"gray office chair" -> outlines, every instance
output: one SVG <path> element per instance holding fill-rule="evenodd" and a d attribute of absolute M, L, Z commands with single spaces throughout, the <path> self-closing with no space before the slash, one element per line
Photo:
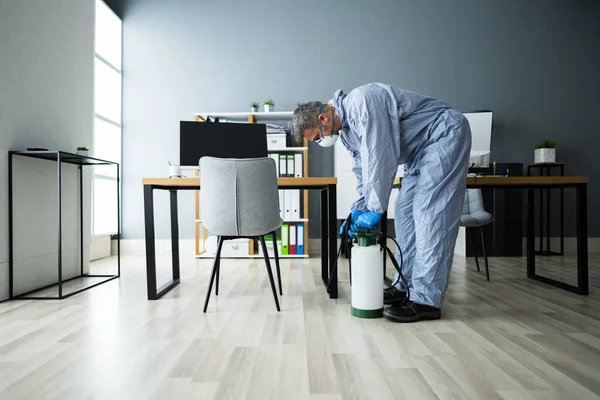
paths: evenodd
<path fill-rule="evenodd" d="M 485 211 L 481 190 L 479 189 L 467 189 L 465 196 L 460 223 L 462 227 L 471 228 L 479 228 L 481 233 L 481 238 L 484 258 L 485 262 L 486 276 L 487 281 L 489 281 L 489 271 L 487 254 L 485 246 L 485 241 L 483 227 L 493 221 L 493 216 L 489 212 Z M 477 255 L 477 250 L 473 233 L 473 229 L 471 229 L 470 234 L 476 262 L 477 271 L 480 271 Z"/>
<path fill-rule="evenodd" d="M 220 254 L 224 241 L 240 238 L 250 238 L 260 241 L 277 310 L 280 310 L 268 253 L 264 239 L 265 235 L 272 234 L 277 274 L 280 296 L 282 293 L 279 260 L 276 242 L 276 230 L 284 223 L 280 217 L 277 176 L 275 160 L 271 158 L 237 159 L 216 158 L 205 156 L 200 159 L 200 211 L 204 224 L 208 231 L 218 236 L 218 246 L 204 307 L 204 312 L 206 312 L 213 284 L 216 278 L 215 294 L 218 295 L 220 268 Z"/>

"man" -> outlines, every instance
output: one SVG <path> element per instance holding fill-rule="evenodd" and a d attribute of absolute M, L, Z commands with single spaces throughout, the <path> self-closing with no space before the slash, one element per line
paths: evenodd
<path fill-rule="evenodd" d="M 410 322 L 440 317 L 453 259 L 453 255 L 466 188 L 466 180 L 471 143 L 471 134 L 468 122 L 463 115 L 442 102 L 420 94 L 381 83 L 372 83 L 357 88 L 348 93 L 338 90 L 328 104 L 310 102 L 298 105 L 293 117 L 294 133 L 325 147 L 332 146 L 339 138 L 353 156 L 353 171 L 356 175 L 358 198 L 352 205 L 351 231 L 361 228 L 372 229 L 381 221 L 382 215 L 387 208 L 398 166 L 404 164 L 405 172 L 395 206 L 395 233 L 403 254 L 404 263 L 402 273 L 405 279 L 384 291 L 385 317 L 394 322 Z"/>

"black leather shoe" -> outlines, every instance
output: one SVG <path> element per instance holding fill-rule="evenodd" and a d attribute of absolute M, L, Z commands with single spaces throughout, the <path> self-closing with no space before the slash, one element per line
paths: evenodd
<path fill-rule="evenodd" d="M 391 321 L 405 323 L 410 322 L 414 322 L 422 320 L 435 320 L 441 318 L 441 310 L 431 306 L 419 304 L 408 300 L 401 304 L 395 305 L 385 308 L 383 314 L 385 318 Z"/>
<path fill-rule="evenodd" d="M 400 304 L 407 300 L 407 296 L 406 292 L 397 290 L 394 286 L 384 289 L 384 304 L 389 305 L 395 305 Z"/>

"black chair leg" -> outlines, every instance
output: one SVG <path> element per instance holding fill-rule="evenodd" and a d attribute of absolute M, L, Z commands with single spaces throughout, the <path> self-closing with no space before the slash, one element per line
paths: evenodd
<path fill-rule="evenodd" d="M 477 250 L 473 233 L 473 229 L 471 228 L 469 228 L 469 235 L 471 238 L 472 245 L 475 259 L 476 263 L 477 271 L 480 272 L 480 267 L 478 261 L 477 254 Z"/>
<path fill-rule="evenodd" d="M 219 256 L 219 260 L 216 265 L 216 274 L 215 291 L 215 295 L 217 295 L 218 297 L 219 291 L 220 273 L 220 258 Z"/>
<path fill-rule="evenodd" d="M 481 233 L 481 237 L 483 250 L 484 258 L 485 262 L 486 276 L 487 281 L 490 281 L 489 274 L 488 260 L 487 256 L 485 242 L 483 227 L 480 228 Z"/>
<path fill-rule="evenodd" d="M 208 290 L 206 296 L 203 312 L 206 313 L 213 284 L 218 270 L 219 270 L 220 258 L 221 251 L 223 242 L 223 237 L 219 236 L 218 239 L 218 247 L 214 263 L 210 281 Z"/>
<path fill-rule="evenodd" d="M 260 238 L 259 238 L 262 248 L 266 265 L 267 270 L 273 295 L 276 305 L 277 311 L 280 311 L 280 308 L 277 296 L 277 292 L 275 286 L 272 272 L 271 268 L 268 254 L 264 238 L 264 236 L 260 236 Z"/>
<path fill-rule="evenodd" d="M 276 268 L 279 290 L 279 294 L 282 295 L 282 287 L 281 278 L 280 267 L 278 251 L 277 244 L 276 236 L 276 232 L 274 231 L 273 230 L 272 235 L 273 245 L 274 249 Z"/>

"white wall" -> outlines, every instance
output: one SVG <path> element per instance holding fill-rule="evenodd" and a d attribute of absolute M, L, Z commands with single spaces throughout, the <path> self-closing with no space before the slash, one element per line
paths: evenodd
<path fill-rule="evenodd" d="M 9 291 L 8 260 L 8 180 L 7 167 L 9 150 L 23 150 L 29 147 L 40 147 L 59 150 L 74 151 L 78 145 L 91 146 L 93 123 L 93 54 L 94 0 L 0 0 L 0 163 L 2 172 L 0 176 L 0 300 L 7 299 Z M 57 281 L 57 211 L 56 163 L 22 158 L 15 162 L 13 170 L 15 242 L 15 294 Z M 79 234 L 78 182 L 76 166 L 64 166 L 63 172 L 63 268 L 65 277 L 73 276 L 78 272 Z M 84 185 L 84 208 L 89 204 L 89 178 Z M 84 236 L 84 260 L 88 259 L 89 234 Z M 84 232 L 90 232 L 89 213 L 84 213 Z"/>

